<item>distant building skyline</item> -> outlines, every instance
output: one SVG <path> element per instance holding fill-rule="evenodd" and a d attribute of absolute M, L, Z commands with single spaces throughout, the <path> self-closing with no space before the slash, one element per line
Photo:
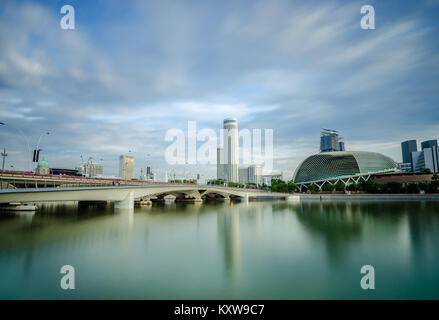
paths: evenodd
<path fill-rule="evenodd" d="M 320 152 L 328 152 L 345 151 L 345 145 L 343 141 L 342 140 L 343 138 L 339 135 L 338 131 L 329 129 L 324 129 L 321 131 L 320 142 Z"/>
<path fill-rule="evenodd" d="M 244 184 L 250 184 L 261 185 L 262 183 L 262 166 L 260 165 L 249 165 L 251 166 L 239 168 L 239 183 Z"/>
<path fill-rule="evenodd" d="M 426 148 L 438 147 L 438 141 L 436 140 L 428 140 L 421 142 L 421 150 L 425 149 Z"/>
<path fill-rule="evenodd" d="M 2 57 L 0 100 L 1 127 L 0 138 L 9 155 L 5 160 L 17 170 L 31 170 L 26 138 L 33 150 L 41 133 L 48 130 L 52 133 L 41 140 L 42 155 L 55 167 L 76 166 L 82 153 L 105 159 L 105 173 L 109 176 L 118 176 L 119 156 L 132 149 L 138 163 L 148 159 L 157 174 L 163 175 L 166 170 L 184 170 L 162 163 L 168 143 L 163 138 L 169 128 L 183 128 L 188 120 L 197 122 L 197 127 L 216 129 L 222 119 L 232 115 L 238 118 L 240 128 L 273 128 L 275 151 L 273 166 L 278 170 L 294 170 L 306 155 L 319 152 L 319 130 L 327 127 L 339 130 L 346 139 L 346 150 L 374 150 L 401 162 L 400 142 L 415 136 L 419 141 L 437 137 L 439 122 L 437 115 L 438 95 L 437 50 L 438 44 L 437 1 L 385 2 L 376 1 L 377 26 L 375 30 L 362 30 L 359 23 L 361 4 L 338 0 L 323 4 L 313 1 L 254 1 L 232 2 L 214 1 L 205 6 L 194 0 L 182 2 L 152 1 L 115 2 L 107 6 L 95 1 L 74 1 L 77 18 L 76 30 L 61 30 L 59 6 L 47 1 L 26 1 L 8 0 L 0 12 L 2 43 L 0 50 Z M 193 171 L 212 178 L 216 175 L 215 165 L 194 167 Z M 141 167 L 136 165 L 135 176 L 139 176 Z"/>
<path fill-rule="evenodd" d="M 217 178 L 236 183 L 239 182 L 238 164 L 239 162 L 239 151 L 238 128 L 238 122 L 237 118 L 227 118 L 223 120 L 223 127 L 224 131 L 223 136 L 223 148 L 217 148 Z"/>
<path fill-rule="evenodd" d="M 402 156 L 402 162 L 405 163 L 410 163 L 411 161 L 411 152 L 416 152 L 417 150 L 417 143 L 416 139 L 412 139 L 412 140 L 403 141 L 401 144 Z"/>
<path fill-rule="evenodd" d="M 403 141 L 401 144 L 401 149 L 403 160 L 404 161 L 398 165 L 402 170 L 406 172 L 411 172 L 418 173 L 425 169 L 429 169 L 432 173 L 437 173 L 439 169 L 438 160 L 438 144 L 437 139 L 432 139 L 421 142 L 421 150 L 418 151 L 416 138 L 411 140 Z M 410 170 L 408 169 L 410 164 Z"/>
<path fill-rule="evenodd" d="M 119 159 L 119 177 L 126 180 L 130 180 L 134 178 L 134 156 L 128 155 L 121 155 Z"/>
<path fill-rule="evenodd" d="M 430 172 L 435 173 L 439 173 L 439 158 L 438 147 L 433 145 L 432 147 L 426 147 L 419 151 L 413 152 L 411 153 L 412 159 L 412 164 L 413 172 L 417 173 L 421 172 L 426 169 L 430 170 Z"/>

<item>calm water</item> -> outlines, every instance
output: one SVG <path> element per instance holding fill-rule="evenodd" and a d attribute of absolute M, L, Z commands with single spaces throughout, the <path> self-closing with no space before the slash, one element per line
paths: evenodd
<path fill-rule="evenodd" d="M 439 203 L 429 202 L 306 202 L 291 204 L 282 202 L 255 202 L 236 204 L 225 203 L 193 205 L 165 204 L 136 209 L 134 213 L 116 212 L 110 207 L 88 207 L 58 206 L 47 207 L 34 214 L 0 214 L 0 299 L 30 298 L 67 299 L 75 298 L 194 299 L 373 299 L 439 298 Z M 67 264 L 74 266 L 76 274 L 76 290 L 65 291 L 60 288 L 60 267 Z M 376 287 L 374 291 L 363 291 L 360 286 L 360 267 L 367 264 L 375 266 Z"/>

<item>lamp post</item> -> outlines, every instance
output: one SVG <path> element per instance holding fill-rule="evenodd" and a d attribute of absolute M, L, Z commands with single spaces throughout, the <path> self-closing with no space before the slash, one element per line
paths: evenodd
<path fill-rule="evenodd" d="M 28 153 L 28 157 L 30 157 L 31 154 L 29 141 L 22 131 L 21 129 L 5 124 L 7 123 L 1 122 L 0 121 L 0 125 L 2 125 L 6 126 L 11 127 L 16 130 L 17 130 L 19 134 L 23 137 L 26 143 Z M 31 164 L 30 160 L 28 163 L 28 169 L 29 171 L 31 167 L 30 162 Z M 31 160 L 30 159 L 30 158 L 27 159 Z"/>
<path fill-rule="evenodd" d="M 8 154 L 6 153 L 6 149 L 4 148 L 3 152 L 1 154 L 3 158 L 2 168 L 2 172 L 1 174 L 3 177 L 4 171 L 5 159 Z M 1 181 L 0 184 L 0 189 L 3 189 L 3 181 Z"/>
<path fill-rule="evenodd" d="M 3 176 L 5 162 L 5 158 L 9 155 L 6 153 L 6 149 L 4 148 L 3 152 L 1 154 L 3 158 L 2 165 L 2 174 Z"/>
<path fill-rule="evenodd" d="M 41 133 L 38 140 L 36 148 L 38 151 L 40 143 L 43 135 L 45 134 L 43 133 Z M 51 132 L 46 132 L 46 135 L 49 135 L 50 133 Z"/>
<path fill-rule="evenodd" d="M 44 133 L 41 133 L 38 139 L 38 140 L 35 151 L 34 150 L 34 155 L 33 162 L 38 162 L 39 155 L 39 151 L 42 151 L 39 148 L 40 143 L 42 138 L 43 137 Z M 44 134 L 49 135 L 50 133 L 50 132 L 47 132 Z"/>

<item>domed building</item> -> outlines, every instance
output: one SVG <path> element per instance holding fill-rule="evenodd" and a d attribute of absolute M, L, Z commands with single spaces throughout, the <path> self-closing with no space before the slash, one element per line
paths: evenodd
<path fill-rule="evenodd" d="M 44 160 L 39 161 L 36 169 L 36 173 L 43 174 L 50 174 L 50 169 L 48 165 L 48 162 L 43 159 Z"/>
<path fill-rule="evenodd" d="M 388 172 L 392 172 L 397 170 L 397 163 L 390 158 L 379 153 L 360 151 L 355 151 L 349 152 L 345 151 L 343 152 L 324 152 L 310 156 L 301 163 L 296 170 L 293 179 L 296 184 L 305 184 L 315 182 L 341 179 L 345 178 L 354 177 L 365 176 L 373 174 Z"/>

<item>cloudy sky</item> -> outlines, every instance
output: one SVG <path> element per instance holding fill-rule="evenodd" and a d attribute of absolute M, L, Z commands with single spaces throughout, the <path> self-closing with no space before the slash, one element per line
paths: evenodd
<path fill-rule="evenodd" d="M 178 0 L 170 1 L 16 1 L 2 0 L 0 4 L 0 121 L 7 125 L 0 127 L 1 147 L 6 147 L 8 154 L 5 168 L 27 169 L 29 164 L 25 136 L 33 150 L 41 132 L 50 131 L 41 141 L 42 154 L 52 167 L 73 167 L 89 156 L 105 165 L 105 175 L 117 175 L 118 156 L 131 150 L 136 159 L 136 176 L 147 162 L 158 171 L 173 169 L 179 173 L 189 175 L 199 171 L 206 176 L 215 176 L 216 167 L 168 166 L 164 160 L 166 131 L 171 128 L 187 130 L 187 120 L 196 120 L 198 128 L 220 129 L 224 117 L 238 117 L 240 128 L 274 129 L 274 168 L 280 170 L 293 170 L 307 156 L 318 151 L 320 130 L 324 128 L 336 129 L 344 136 L 347 150 L 379 151 L 401 162 L 400 141 L 413 138 L 419 141 L 439 138 L 439 1 L 261 1 Z M 65 3 L 75 7 L 75 30 L 64 30 L 60 28 L 61 8 Z M 360 9 L 365 3 L 375 7 L 375 30 L 362 30 Z"/>

